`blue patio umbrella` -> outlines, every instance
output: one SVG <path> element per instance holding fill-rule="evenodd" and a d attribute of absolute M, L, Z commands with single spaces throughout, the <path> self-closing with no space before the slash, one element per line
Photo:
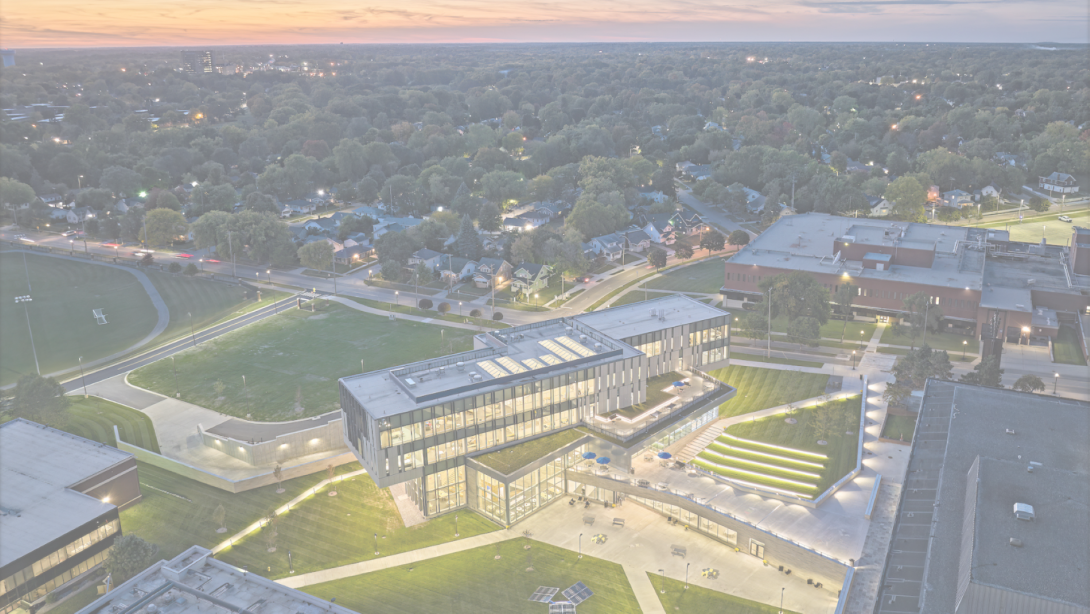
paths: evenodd
<path fill-rule="evenodd" d="M 588 460 L 593 459 L 597 456 L 596 453 L 587 451 L 589 452 L 582 453 L 582 458 L 586 459 Z"/>
<path fill-rule="evenodd" d="M 596 462 L 603 465 L 609 463 L 610 459 L 607 457 L 598 457 Z"/>
<path fill-rule="evenodd" d="M 671 458 L 672 456 L 670 453 L 666 452 L 661 452 L 656 456 L 661 459 L 666 460 Z"/>
<path fill-rule="evenodd" d="M 673 382 L 673 384 L 674 387 L 682 387 L 686 385 L 684 382 L 678 381 Z"/>

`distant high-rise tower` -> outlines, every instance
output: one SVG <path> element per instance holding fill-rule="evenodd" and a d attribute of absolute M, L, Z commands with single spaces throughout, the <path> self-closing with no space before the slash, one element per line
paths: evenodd
<path fill-rule="evenodd" d="M 0 59 L 2 59 L 2 63 L 3 67 L 10 67 L 15 65 L 15 50 L 0 50 Z"/>
<path fill-rule="evenodd" d="M 215 73 L 214 51 L 210 50 L 182 50 L 181 57 L 184 71 L 191 73 Z"/>

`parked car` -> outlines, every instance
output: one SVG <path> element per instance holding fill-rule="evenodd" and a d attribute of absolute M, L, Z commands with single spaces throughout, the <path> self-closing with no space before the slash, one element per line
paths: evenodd
<path fill-rule="evenodd" d="M 1064 222 L 1071 223 L 1073 222 L 1072 218 L 1066 215 L 1060 215 L 1057 220 Z"/>
<path fill-rule="evenodd" d="M 68 237 L 73 236 L 78 234 L 76 230 L 67 230 L 60 234 L 64 237 Z"/>
<path fill-rule="evenodd" d="M 175 254 L 175 257 L 178 258 L 186 259 L 190 259 L 194 256 L 193 255 L 185 253 L 178 253 L 180 254 Z"/>

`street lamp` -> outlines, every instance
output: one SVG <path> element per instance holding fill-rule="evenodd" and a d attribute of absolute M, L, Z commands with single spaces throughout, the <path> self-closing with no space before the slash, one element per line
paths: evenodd
<path fill-rule="evenodd" d="M 963 363 L 965 359 L 966 348 L 967 346 L 967 340 L 963 340 Z"/>
<path fill-rule="evenodd" d="M 78 186 L 80 190 L 82 187 L 82 178 L 84 178 L 84 176 L 83 175 L 79 175 L 78 178 Z"/>
<path fill-rule="evenodd" d="M 537 293 L 534 294 L 535 300 L 535 305 L 536 307 L 539 303 L 539 294 Z"/>
<path fill-rule="evenodd" d="M 1054 396 L 1058 394 L 1057 393 L 1058 380 L 1060 376 L 1059 373 L 1054 373 L 1054 390 L 1053 392 Z"/>
<path fill-rule="evenodd" d="M 462 301 L 459 301 L 459 315 L 461 318 L 462 314 Z"/>
<path fill-rule="evenodd" d="M 686 563 L 685 580 L 685 587 L 686 591 L 689 587 L 688 582 L 688 574 L 690 563 Z"/>
<path fill-rule="evenodd" d="M 79 356 L 78 359 L 80 367 L 81 375 L 81 380 L 84 391 L 85 400 L 88 396 L 85 379 L 84 371 L 82 365 L 82 356 Z"/>
<path fill-rule="evenodd" d="M 666 592 L 665 587 L 665 582 L 664 569 L 659 569 L 661 575 L 662 581 L 660 592 L 663 594 L 667 593 Z"/>
<path fill-rule="evenodd" d="M 400 306 L 399 305 L 399 291 L 396 291 L 395 289 L 395 297 L 396 305 Z"/>
<path fill-rule="evenodd" d="M 203 259 L 199 259 L 202 274 L 204 271 L 204 266 L 203 268 L 204 259 L 202 258 Z"/>
<path fill-rule="evenodd" d="M 865 331 L 861 330 L 860 333 L 860 349 L 862 352 L 863 346 L 863 336 Z"/>
<path fill-rule="evenodd" d="M 495 313 L 495 289 L 497 284 L 503 282 L 503 278 L 504 277 L 500 276 L 493 279 L 492 287 L 491 289 L 492 291 L 491 310 L 493 317 Z"/>
<path fill-rule="evenodd" d="M 856 357 L 857 353 L 855 349 L 852 352 L 852 370 L 856 370 L 856 365 L 855 367 L 856 361 Z"/>
<path fill-rule="evenodd" d="M 779 614 L 783 614 L 783 599 L 785 588 L 786 587 L 782 587 L 781 590 L 781 601 Z"/>
<path fill-rule="evenodd" d="M 176 391 L 176 398 L 180 398 L 180 392 L 178 384 L 178 380 L 176 367 L 175 356 L 171 356 L 172 362 L 172 366 L 176 387 L 175 385 Z"/>
<path fill-rule="evenodd" d="M 14 297 L 16 304 L 23 304 L 28 327 L 28 332 L 30 339 L 37 372 L 40 377 L 40 368 L 36 354 L 36 350 L 33 339 L 31 325 L 29 318 L 27 303 L 32 302 L 32 298 L 28 295 Z"/>
<path fill-rule="evenodd" d="M 193 321 L 191 312 L 186 312 L 189 318 L 191 330 L 191 339 L 194 347 L 198 344 L 195 340 L 195 333 L 193 325 Z"/>
<path fill-rule="evenodd" d="M 581 553 L 581 539 L 583 534 L 581 533 L 579 534 L 578 545 L 578 558 L 581 559 L 583 555 Z"/>
<path fill-rule="evenodd" d="M 74 254 L 74 240 L 71 240 L 70 238 L 70 255 Z"/>

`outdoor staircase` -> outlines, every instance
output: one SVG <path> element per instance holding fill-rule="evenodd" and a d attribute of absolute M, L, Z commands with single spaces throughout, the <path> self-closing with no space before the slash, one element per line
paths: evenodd
<path fill-rule="evenodd" d="M 675 460 L 685 463 L 687 463 L 694 458 L 723 433 L 724 427 L 717 423 L 713 423 L 701 431 L 699 436 L 689 442 L 677 455 Z"/>

